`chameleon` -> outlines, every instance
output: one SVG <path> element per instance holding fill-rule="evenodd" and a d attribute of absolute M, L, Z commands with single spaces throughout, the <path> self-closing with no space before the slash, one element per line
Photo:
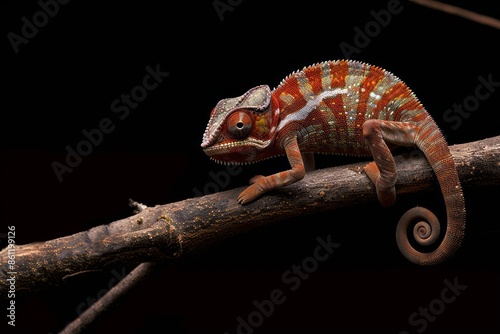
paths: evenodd
<path fill-rule="evenodd" d="M 267 192 L 300 181 L 306 173 L 315 168 L 314 153 L 349 155 L 374 158 L 362 169 L 374 185 L 378 200 L 383 207 L 395 205 L 397 173 L 393 152 L 396 147 L 411 147 L 419 149 L 425 156 L 436 176 L 444 201 L 447 221 L 445 232 L 441 234 L 441 223 L 429 209 L 419 206 L 410 209 L 402 216 L 396 227 L 396 242 L 402 254 L 410 261 L 419 265 L 432 265 L 444 262 L 454 255 L 460 247 L 464 237 L 466 220 L 464 196 L 455 164 L 446 141 L 440 129 L 412 90 L 398 77 L 383 68 L 360 61 L 340 59 L 313 64 L 288 75 L 272 91 L 268 85 L 260 85 L 250 89 L 241 96 L 220 100 L 212 110 L 201 144 L 204 153 L 216 162 L 227 164 L 248 164 L 279 156 L 287 156 L 291 169 L 267 176 L 257 175 L 250 179 L 250 185 L 236 198 L 239 204 L 244 205 L 253 201 Z M 413 227 L 414 243 L 410 242 L 408 236 Z"/>

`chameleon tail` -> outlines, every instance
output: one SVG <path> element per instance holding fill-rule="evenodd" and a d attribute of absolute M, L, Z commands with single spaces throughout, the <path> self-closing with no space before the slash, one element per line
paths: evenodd
<path fill-rule="evenodd" d="M 447 221 L 445 234 L 440 245 L 430 252 L 420 252 L 411 245 L 407 237 L 408 228 L 413 226 L 413 233 L 415 241 L 422 246 L 429 246 L 437 240 L 440 233 L 440 224 L 433 212 L 421 207 L 413 208 L 406 212 L 399 221 L 396 232 L 397 243 L 400 250 L 405 257 L 416 264 L 425 265 L 433 265 L 444 261 L 451 257 L 460 246 L 464 236 L 466 216 L 464 198 L 455 164 L 443 135 L 433 120 L 429 118 L 423 122 L 416 135 L 415 141 L 417 146 L 424 154 L 432 167 L 440 186 L 446 208 Z"/>

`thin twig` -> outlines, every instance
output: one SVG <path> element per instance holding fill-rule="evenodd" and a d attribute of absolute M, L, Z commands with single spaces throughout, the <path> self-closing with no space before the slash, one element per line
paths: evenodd
<path fill-rule="evenodd" d="M 76 319 L 65 327 L 59 334 L 76 334 L 81 333 L 99 318 L 114 305 L 126 294 L 132 290 L 136 286 L 144 281 L 149 277 L 156 267 L 156 263 L 146 262 L 139 265 L 134 269 L 130 273 L 98 300 L 86 310 Z"/>
<path fill-rule="evenodd" d="M 444 3 L 438 1 L 430 0 L 409 0 L 417 4 L 424 6 L 450 14 L 459 16 L 475 22 L 495 28 L 500 30 L 500 20 L 489 16 L 484 15 L 468 10 L 455 6 Z M 492 2 L 492 6 L 495 4 Z"/>

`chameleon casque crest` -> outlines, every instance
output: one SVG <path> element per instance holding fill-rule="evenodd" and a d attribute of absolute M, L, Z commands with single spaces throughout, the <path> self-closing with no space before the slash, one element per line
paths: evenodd
<path fill-rule="evenodd" d="M 364 171 L 374 184 L 380 203 L 386 207 L 393 205 L 396 198 L 395 185 L 397 178 L 397 170 L 391 151 L 398 146 L 416 147 L 421 150 L 434 170 L 444 198 L 447 218 L 446 228 L 441 243 L 428 252 L 416 250 L 408 240 L 407 230 L 413 227 L 414 241 L 423 246 L 430 246 L 440 238 L 440 223 L 433 213 L 422 207 L 412 208 L 403 215 L 398 224 L 396 238 L 400 250 L 410 261 L 422 265 L 430 265 L 440 263 L 452 256 L 460 246 L 464 236 L 466 215 L 463 194 L 455 165 L 446 142 L 439 128 L 411 90 L 396 76 L 382 68 L 358 61 L 339 60 L 319 63 L 304 68 L 289 75 L 273 90 L 266 85 L 254 87 L 241 96 L 221 100 L 212 111 L 201 145 L 205 153 L 219 163 L 246 164 L 281 155 L 287 155 L 291 169 L 268 176 L 255 176 L 250 181 L 251 185 L 238 196 L 238 203 L 243 204 L 251 202 L 266 192 L 301 180 L 307 171 L 314 168 L 314 153 L 325 153 L 374 157 L 374 161 L 365 166 Z"/>

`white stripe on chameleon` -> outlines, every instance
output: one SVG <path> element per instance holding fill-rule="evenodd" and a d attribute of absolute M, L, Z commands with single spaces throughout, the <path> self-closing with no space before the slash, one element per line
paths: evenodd
<path fill-rule="evenodd" d="M 348 88 L 336 88 L 332 90 L 323 91 L 312 99 L 308 100 L 305 106 L 296 112 L 288 115 L 281 121 L 278 127 L 277 131 L 279 131 L 285 126 L 289 123 L 293 121 L 298 121 L 306 119 L 310 112 L 317 108 L 324 99 L 334 97 L 340 94 L 348 94 Z"/>

